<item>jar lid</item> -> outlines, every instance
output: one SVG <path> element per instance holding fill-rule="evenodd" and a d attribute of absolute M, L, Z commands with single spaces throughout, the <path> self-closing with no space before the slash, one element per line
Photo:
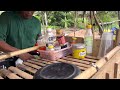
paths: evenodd
<path fill-rule="evenodd" d="M 74 44 L 73 47 L 74 48 L 85 48 L 85 44 L 81 43 L 76 43 L 78 44 Z"/>
<path fill-rule="evenodd" d="M 55 46 L 51 45 L 47 47 L 50 49 L 53 49 L 54 47 Z"/>

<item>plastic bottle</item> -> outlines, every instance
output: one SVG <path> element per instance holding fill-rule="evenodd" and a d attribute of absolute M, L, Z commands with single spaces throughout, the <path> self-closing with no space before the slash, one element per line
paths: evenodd
<path fill-rule="evenodd" d="M 45 36 L 39 35 L 38 37 L 37 44 L 36 42 L 35 46 L 41 45 L 45 45 L 41 47 L 40 46 L 39 50 L 46 50 L 45 42 L 44 37 Z"/>
<path fill-rule="evenodd" d="M 113 49 L 113 32 L 112 34 L 111 30 L 104 30 L 103 34 L 102 35 L 100 46 L 98 56 L 98 58 L 100 58 L 107 54 L 107 53 Z"/>
<path fill-rule="evenodd" d="M 91 30 L 92 26 L 93 25 L 87 25 L 87 28 L 84 39 L 85 45 L 86 45 L 87 55 L 92 55 L 93 42 L 93 38 L 92 29 Z"/>
<path fill-rule="evenodd" d="M 51 28 L 48 28 L 46 32 L 45 39 L 46 37 L 46 42 L 47 44 L 52 43 L 54 43 L 56 41 L 56 37 L 54 33 L 53 33 Z"/>

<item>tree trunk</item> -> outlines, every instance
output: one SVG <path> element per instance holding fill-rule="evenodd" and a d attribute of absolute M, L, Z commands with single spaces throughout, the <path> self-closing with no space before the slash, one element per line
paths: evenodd
<path fill-rule="evenodd" d="M 45 20 L 46 28 L 48 25 L 47 15 L 46 11 L 44 12 Z"/>
<path fill-rule="evenodd" d="M 67 13 L 65 11 L 65 28 L 69 28 L 67 26 L 67 17 L 66 19 Z"/>
<path fill-rule="evenodd" d="M 118 11 L 118 20 L 120 20 L 120 11 Z M 119 29 L 120 27 L 120 21 L 119 23 Z"/>

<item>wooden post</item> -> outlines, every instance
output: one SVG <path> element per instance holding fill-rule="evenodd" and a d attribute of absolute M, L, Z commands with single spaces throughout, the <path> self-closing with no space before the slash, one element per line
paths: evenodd
<path fill-rule="evenodd" d="M 110 74 L 108 73 L 105 74 L 105 79 L 110 79 Z"/>
<path fill-rule="evenodd" d="M 116 46 L 119 45 L 120 41 L 120 21 L 118 21 L 119 27 L 119 28 L 116 33 L 116 40 L 115 44 Z M 120 11 L 118 11 L 118 20 L 120 20 Z"/>
<path fill-rule="evenodd" d="M 118 20 L 120 20 L 120 11 L 118 11 Z M 119 29 L 120 27 L 120 21 L 119 23 Z"/>
<path fill-rule="evenodd" d="M 119 70 L 118 66 L 119 68 L 119 63 L 116 62 L 114 65 L 114 78 L 118 78 L 119 77 L 118 72 L 119 74 Z"/>

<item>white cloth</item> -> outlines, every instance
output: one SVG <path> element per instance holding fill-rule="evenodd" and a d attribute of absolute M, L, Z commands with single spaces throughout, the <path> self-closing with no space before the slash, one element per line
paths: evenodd
<path fill-rule="evenodd" d="M 23 62 L 23 60 L 19 59 L 21 58 L 18 58 L 15 63 L 16 65 L 24 63 Z"/>

